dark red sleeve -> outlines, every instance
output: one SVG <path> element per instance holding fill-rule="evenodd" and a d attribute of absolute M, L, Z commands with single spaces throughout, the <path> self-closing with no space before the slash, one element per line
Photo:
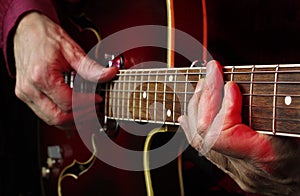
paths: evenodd
<path fill-rule="evenodd" d="M 4 55 L 8 72 L 11 77 L 15 75 L 11 69 L 9 63 L 11 58 L 13 58 L 12 41 L 14 30 L 20 19 L 23 15 L 31 11 L 37 11 L 47 16 L 53 20 L 58 23 L 59 22 L 56 11 L 54 3 L 52 0 L 0 0 L 0 47 Z M 10 65 L 13 66 L 15 65 Z"/>

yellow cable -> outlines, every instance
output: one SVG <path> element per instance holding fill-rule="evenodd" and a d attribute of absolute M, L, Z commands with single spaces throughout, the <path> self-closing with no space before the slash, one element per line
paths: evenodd
<path fill-rule="evenodd" d="M 184 186 L 183 180 L 182 167 L 182 151 L 181 153 L 183 145 L 182 143 L 178 151 L 178 155 L 179 154 L 177 159 L 178 173 L 179 182 L 180 190 L 180 195 L 183 196 L 185 195 Z"/>
<path fill-rule="evenodd" d="M 154 129 L 147 135 L 146 140 L 144 146 L 143 156 L 143 160 L 144 172 L 146 187 L 147 194 L 148 196 L 152 196 L 154 195 L 153 190 L 151 178 L 150 168 L 149 163 L 149 152 L 151 143 L 153 136 L 157 133 L 167 132 L 167 127 L 161 127 L 159 128 Z"/>
<path fill-rule="evenodd" d="M 167 62 L 168 68 L 170 68 L 174 67 L 174 58 L 175 40 L 175 24 L 173 0 L 166 0 L 167 10 L 167 22 L 168 28 L 167 45 L 168 43 L 167 49 L 168 47 L 167 56 Z"/>
<path fill-rule="evenodd" d="M 168 68 L 174 67 L 174 60 L 175 38 L 175 28 L 174 7 L 173 0 L 166 0 L 167 10 L 168 35 L 167 38 L 168 43 L 167 62 Z M 149 133 L 147 137 L 144 146 L 143 159 L 144 173 L 146 186 L 147 196 L 154 196 L 153 190 L 150 170 L 149 161 L 149 151 L 151 143 L 153 136 L 157 133 L 167 132 L 167 127 L 160 128 L 154 129 Z M 207 63 L 207 52 L 208 40 L 207 36 L 208 32 L 207 27 L 207 17 L 206 4 L 205 0 L 202 0 L 203 27 L 203 50 L 202 57 L 203 63 Z M 184 196 L 184 188 L 182 170 L 182 157 L 181 152 L 178 157 L 178 170 L 180 190 L 181 195 Z"/>

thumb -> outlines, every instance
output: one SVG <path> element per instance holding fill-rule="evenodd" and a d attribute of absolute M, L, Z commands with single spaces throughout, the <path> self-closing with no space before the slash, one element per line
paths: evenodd
<path fill-rule="evenodd" d="M 88 57 L 81 47 L 66 33 L 65 32 L 65 36 L 61 39 L 60 45 L 61 43 L 62 53 L 62 54 L 71 67 L 83 78 L 86 80 L 93 82 L 106 82 L 112 79 L 116 74 L 118 70 L 115 67 L 107 68 L 105 66 L 101 65 L 94 60 Z"/>

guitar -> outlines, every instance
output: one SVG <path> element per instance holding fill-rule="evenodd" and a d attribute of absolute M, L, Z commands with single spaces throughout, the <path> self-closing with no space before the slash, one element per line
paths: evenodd
<path fill-rule="evenodd" d="M 143 174 L 138 172 L 130 172 L 116 169 L 96 158 L 96 154 L 101 148 L 101 144 L 97 139 L 98 131 L 87 130 L 86 135 L 90 142 L 88 147 L 82 142 L 82 138 L 77 131 L 61 131 L 41 123 L 41 161 L 43 166 L 43 188 L 46 195 L 83 195 L 98 194 L 121 195 L 132 194 L 133 190 L 140 194 L 145 194 Z M 154 124 L 160 126 L 178 127 L 177 117 L 187 113 L 187 105 L 194 91 L 196 84 L 200 79 L 205 77 L 205 67 L 195 67 L 194 68 L 150 69 L 132 69 L 120 70 L 118 77 L 99 90 L 105 93 L 105 97 L 102 108 L 104 112 L 104 119 L 115 121 L 123 121 Z M 299 114 L 298 110 L 299 106 L 299 65 L 285 64 L 287 65 L 261 65 L 227 66 L 223 68 L 225 81 L 235 81 L 240 87 L 243 97 L 243 122 L 247 124 L 260 133 L 281 136 L 300 137 L 300 128 L 298 124 Z M 144 141 L 136 138 L 132 139 L 128 134 L 122 131 L 114 132 L 111 139 L 118 144 L 134 149 L 141 149 Z M 114 184 L 119 188 L 114 189 L 108 184 Z M 173 186 L 174 192 L 179 192 Z M 173 178 L 168 175 L 168 180 Z M 108 150 L 108 153 L 115 153 Z M 135 185 L 131 184 L 133 180 Z"/>
<path fill-rule="evenodd" d="M 195 86 L 200 79 L 205 77 L 205 67 L 195 67 L 193 68 L 173 68 L 169 69 L 165 68 L 155 69 L 136 69 L 120 70 L 116 79 L 107 84 L 103 90 L 105 93 L 104 108 L 105 114 L 105 118 L 122 122 L 126 121 L 142 123 L 148 123 L 169 126 L 178 126 L 177 118 L 183 114 L 187 114 L 187 105 L 194 91 Z M 299 84 L 300 72 L 299 73 L 300 64 L 289 65 L 268 65 L 228 66 L 223 68 L 225 81 L 235 81 L 239 86 L 243 96 L 243 121 L 260 133 L 279 136 L 300 137 L 300 129 L 298 121 L 300 116 L 299 107 L 300 88 Z M 87 152 L 80 147 L 80 150 L 74 145 L 72 150 L 83 154 L 79 157 L 85 157 L 82 162 L 73 162 L 60 170 L 59 185 L 65 177 L 70 176 L 77 179 L 82 174 L 90 169 L 95 162 L 95 153 L 89 157 L 84 156 Z M 80 143 L 80 137 L 73 137 L 73 142 Z M 53 157 L 59 160 L 63 157 L 61 155 Z M 67 144 L 66 140 L 61 143 Z M 95 152 L 97 147 L 93 146 Z M 65 149 L 65 154 L 68 154 Z"/>

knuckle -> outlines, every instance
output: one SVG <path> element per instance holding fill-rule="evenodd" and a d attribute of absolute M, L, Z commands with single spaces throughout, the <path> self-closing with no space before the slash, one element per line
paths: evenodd
<path fill-rule="evenodd" d="M 26 101 L 26 95 L 30 93 L 30 85 L 29 87 L 28 83 L 22 83 L 21 85 L 19 84 L 16 85 L 15 90 L 15 95 L 20 99 L 24 101 Z"/>

